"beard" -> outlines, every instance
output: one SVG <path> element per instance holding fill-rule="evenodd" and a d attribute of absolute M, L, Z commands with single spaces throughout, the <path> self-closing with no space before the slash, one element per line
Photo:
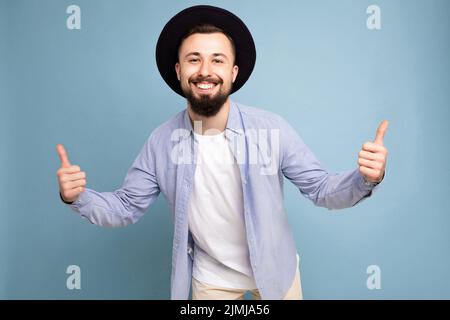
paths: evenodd
<path fill-rule="evenodd" d="M 192 80 L 189 82 L 196 82 L 207 81 L 216 83 L 216 85 L 220 85 L 222 86 L 216 94 L 214 95 L 207 94 L 205 95 L 202 94 L 197 97 L 195 96 L 193 91 L 190 86 L 187 89 L 182 86 L 182 90 L 192 109 L 196 114 L 207 117 L 211 117 L 216 115 L 220 110 L 228 98 L 232 89 L 223 89 L 223 79 L 215 80 L 211 80 L 211 78 L 203 78 L 199 77 Z"/>

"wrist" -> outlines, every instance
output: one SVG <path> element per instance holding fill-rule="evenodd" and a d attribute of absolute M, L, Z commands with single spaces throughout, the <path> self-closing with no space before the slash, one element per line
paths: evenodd
<path fill-rule="evenodd" d="M 75 201 L 70 202 L 66 201 L 62 196 L 60 192 L 59 193 L 60 197 L 62 201 L 66 204 L 73 204 L 74 202 Z"/>
<path fill-rule="evenodd" d="M 373 186 L 377 185 L 383 181 L 385 174 L 385 172 L 383 172 L 383 175 L 381 179 L 377 181 L 370 181 L 364 176 L 363 175 L 364 184 L 366 185 Z"/>

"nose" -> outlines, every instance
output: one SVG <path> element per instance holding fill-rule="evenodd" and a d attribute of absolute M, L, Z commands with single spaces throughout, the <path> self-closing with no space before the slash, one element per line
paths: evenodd
<path fill-rule="evenodd" d="M 210 64 L 209 62 L 204 60 L 201 64 L 200 66 L 199 75 L 203 77 L 206 77 L 211 75 L 211 71 Z"/>

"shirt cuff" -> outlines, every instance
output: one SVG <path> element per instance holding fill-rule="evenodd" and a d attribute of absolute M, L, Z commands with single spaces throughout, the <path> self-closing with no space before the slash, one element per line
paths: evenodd
<path fill-rule="evenodd" d="M 358 172 L 359 176 L 359 185 L 362 190 L 367 191 L 371 191 L 375 189 L 378 189 L 378 185 L 384 180 L 385 174 L 384 172 L 382 179 L 378 182 L 371 182 L 367 181 L 365 177 Z"/>
<path fill-rule="evenodd" d="M 66 202 L 62 197 L 61 193 L 59 193 L 61 200 L 66 204 L 77 211 L 79 210 L 85 205 L 89 202 L 89 196 L 87 190 L 86 190 L 82 192 L 75 201 L 71 202 Z"/>

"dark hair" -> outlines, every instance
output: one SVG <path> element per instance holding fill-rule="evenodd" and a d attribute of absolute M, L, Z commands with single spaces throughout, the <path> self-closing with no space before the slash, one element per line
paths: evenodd
<path fill-rule="evenodd" d="M 179 52 L 179 49 L 184 40 L 190 36 L 197 33 L 203 34 L 220 33 L 224 34 L 229 40 L 231 44 L 234 57 L 234 60 L 236 60 L 236 50 L 234 42 L 232 38 L 222 29 L 215 26 L 211 24 L 201 24 L 196 26 L 195 26 L 188 31 L 182 38 L 179 43 L 178 50 Z"/>

